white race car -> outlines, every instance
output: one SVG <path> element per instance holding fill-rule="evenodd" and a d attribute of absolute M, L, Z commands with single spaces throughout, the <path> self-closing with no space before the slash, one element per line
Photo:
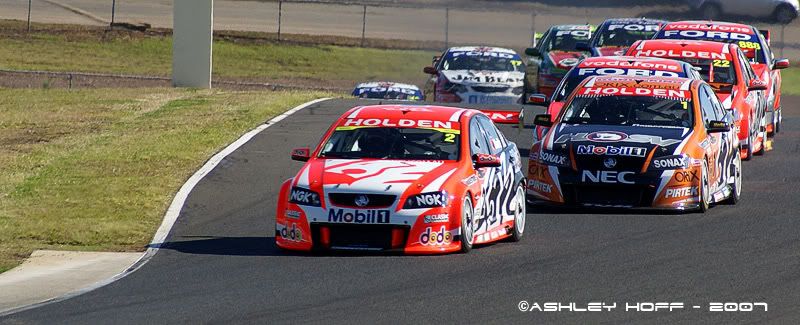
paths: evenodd
<path fill-rule="evenodd" d="M 719 20 L 724 15 L 729 15 L 748 16 L 758 18 L 770 18 L 775 21 L 782 24 L 788 24 L 797 17 L 800 6 L 797 0 L 687 0 L 687 2 L 693 10 L 699 10 L 705 19 L 714 20 Z"/>
<path fill-rule="evenodd" d="M 477 104 L 515 104 L 522 103 L 524 73 L 525 69 L 522 59 L 515 51 L 509 49 L 492 47 L 456 47 L 446 50 L 434 66 L 425 67 L 424 71 L 432 76 L 424 87 L 429 100 L 439 102 Z"/>

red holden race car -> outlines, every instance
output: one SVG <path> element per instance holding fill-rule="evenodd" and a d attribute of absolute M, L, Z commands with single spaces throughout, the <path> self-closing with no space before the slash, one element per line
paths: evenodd
<path fill-rule="evenodd" d="M 780 70 L 790 67 L 789 59 L 776 59 L 770 47 L 769 38 L 769 31 L 765 30 L 760 31 L 753 26 L 735 23 L 708 21 L 681 21 L 667 24 L 654 38 L 659 39 L 671 39 L 704 40 L 737 44 L 750 61 L 755 72 L 759 79 L 767 82 L 767 106 L 765 115 L 767 132 L 770 136 L 779 131 L 782 120 L 781 90 L 782 80 Z"/>
<path fill-rule="evenodd" d="M 605 75 L 632 76 L 651 76 L 674 77 L 701 79 L 701 77 L 691 65 L 685 62 L 668 59 L 621 56 L 590 57 L 582 61 L 575 67 L 569 71 L 559 84 L 551 98 L 543 94 L 535 94 L 530 97 L 529 102 L 539 105 L 548 105 L 547 114 L 554 119 L 558 116 L 566 99 L 583 80 L 592 76 Z M 534 132 L 534 140 L 541 139 L 546 129 L 537 126 Z"/>
<path fill-rule="evenodd" d="M 738 202 L 741 191 L 741 159 L 738 153 L 738 140 L 732 129 L 733 119 L 730 112 L 724 109 L 706 82 L 699 80 L 682 78 L 595 76 L 583 81 L 568 99 L 564 109 L 554 123 L 548 115 L 539 115 L 534 119 L 535 124 L 551 128 L 543 140 L 533 144 L 529 161 L 527 192 L 532 203 L 537 202 L 595 207 L 638 207 L 681 210 L 695 210 L 706 211 L 712 203 L 727 201 L 733 204 Z"/>
<path fill-rule="evenodd" d="M 767 83 L 758 78 L 743 53 L 736 44 L 704 41 L 670 40 L 650 40 L 637 42 L 629 50 L 628 55 L 644 57 L 659 57 L 676 59 L 685 61 L 700 69 L 700 74 L 712 87 L 725 108 L 731 110 L 735 110 L 736 125 L 740 142 L 742 158 L 746 160 L 751 159 L 753 154 L 763 154 L 766 150 L 766 144 L 767 138 L 764 119 L 766 102 L 763 92 L 767 87 Z"/>
<path fill-rule="evenodd" d="M 602 23 L 592 37 L 590 43 L 578 43 L 576 47 L 577 49 L 591 52 L 592 56 L 616 56 L 623 55 L 631 45 L 637 41 L 642 40 L 650 39 L 667 23 L 666 21 L 643 18 L 617 18 L 615 19 L 608 19 Z"/>
<path fill-rule="evenodd" d="M 276 214 L 276 243 L 281 248 L 289 250 L 362 250 L 397 251 L 413 254 L 426 254 L 469 251 L 474 245 L 509 238 L 518 241 L 525 230 L 525 180 L 521 168 L 521 159 L 517 146 L 505 138 L 488 116 L 477 110 L 434 106 L 378 105 L 353 108 L 340 117 L 327 132 L 316 149 L 302 148 L 293 150 L 292 159 L 306 162 L 296 176 L 282 183 Z"/>

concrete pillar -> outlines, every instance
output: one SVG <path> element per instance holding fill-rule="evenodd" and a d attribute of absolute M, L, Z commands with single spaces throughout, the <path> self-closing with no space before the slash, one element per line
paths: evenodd
<path fill-rule="evenodd" d="M 213 0 L 173 0 L 173 71 L 172 82 L 174 87 L 186 87 L 211 88 L 213 28 Z"/>

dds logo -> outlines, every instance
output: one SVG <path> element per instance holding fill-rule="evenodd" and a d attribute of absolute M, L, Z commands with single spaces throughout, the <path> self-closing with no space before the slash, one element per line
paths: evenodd
<path fill-rule="evenodd" d="M 434 232 L 431 227 L 427 227 L 425 231 L 421 234 L 419 240 L 422 245 L 428 246 L 445 245 L 451 243 L 452 239 L 452 235 L 451 232 L 446 230 L 445 226 L 441 226 L 438 232 Z"/>

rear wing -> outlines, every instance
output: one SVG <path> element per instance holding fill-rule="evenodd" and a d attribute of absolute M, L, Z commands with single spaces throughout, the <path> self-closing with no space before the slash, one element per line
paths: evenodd
<path fill-rule="evenodd" d="M 478 110 L 488 116 L 494 123 L 499 124 L 516 124 L 520 125 L 524 124 L 524 109 L 520 108 L 519 110 L 513 110 L 493 109 L 479 108 Z"/>

